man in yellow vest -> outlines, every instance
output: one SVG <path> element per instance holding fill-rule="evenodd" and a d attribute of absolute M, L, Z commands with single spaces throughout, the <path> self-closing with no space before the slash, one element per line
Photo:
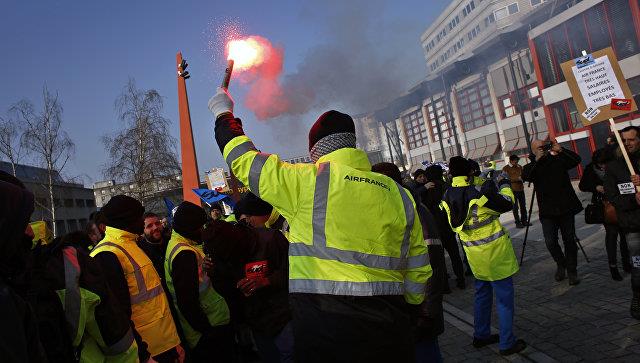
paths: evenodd
<path fill-rule="evenodd" d="M 233 116 L 233 102 L 226 89 L 220 88 L 208 104 L 216 119 L 215 138 L 234 175 L 258 197 L 272 205 L 290 223 L 289 270 L 289 288 L 293 322 L 296 361 L 304 362 L 353 361 L 409 361 L 414 358 L 410 327 L 410 311 L 416 309 L 423 302 L 426 282 L 431 274 L 427 250 L 413 200 L 409 192 L 390 178 L 373 172 L 365 151 L 356 149 L 355 127 L 351 116 L 335 111 L 329 111 L 320 116 L 309 132 L 309 152 L 314 164 L 289 164 L 281 161 L 278 156 L 259 152 L 243 131 L 241 121 Z"/>
<path fill-rule="evenodd" d="M 230 318 L 229 309 L 225 300 L 212 286 L 210 279 L 203 267 L 203 263 L 205 255 L 202 248 L 202 239 L 201 234 L 207 219 L 206 212 L 200 207 L 190 202 L 186 201 L 179 205 L 173 218 L 173 229 L 171 238 L 167 246 L 164 271 L 168 290 L 174 302 L 186 342 L 191 350 L 191 359 L 195 362 L 217 361 L 222 362 L 234 362 L 234 336 L 233 329 L 229 326 Z"/>
<path fill-rule="evenodd" d="M 140 202 L 133 198 L 123 195 L 113 196 L 101 210 L 107 222 L 105 238 L 98 243 L 90 254 L 99 261 L 117 301 L 131 321 L 139 351 L 140 361 L 144 362 L 151 356 L 156 362 L 172 362 L 183 361 L 184 354 L 160 279 L 151 261 L 135 242 L 143 232 L 143 218 L 144 208 Z"/>
<path fill-rule="evenodd" d="M 445 192 L 441 206 L 446 211 L 450 225 L 460 238 L 472 271 L 476 279 L 475 287 L 474 326 L 474 334 L 473 345 L 478 348 L 498 342 L 501 355 L 510 355 L 521 351 L 526 348 L 526 343 L 514 336 L 512 330 L 514 310 L 514 290 L 512 277 L 519 269 L 509 234 L 499 221 L 500 214 L 511 211 L 514 199 L 509 180 L 505 178 L 498 181 L 498 185 L 491 179 L 485 181 L 480 185 L 477 178 L 474 185 L 474 172 L 469 161 L 459 156 L 450 159 L 449 170 L 453 178 L 451 188 Z M 496 295 L 499 324 L 499 335 L 491 335 L 491 315 L 494 290 Z"/>

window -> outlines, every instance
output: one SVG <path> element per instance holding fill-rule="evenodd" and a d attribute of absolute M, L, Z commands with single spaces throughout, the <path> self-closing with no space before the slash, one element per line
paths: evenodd
<path fill-rule="evenodd" d="M 86 207 L 95 207 L 95 205 L 94 200 L 90 199 L 86 199 L 85 201 L 86 203 Z"/>
<path fill-rule="evenodd" d="M 568 20 L 562 24 L 539 36 L 533 40 L 538 58 L 538 63 L 541 69 L 541 77 L 545 87 L 549 87 L 564 81 L 564 77 L 560 69 L 560 64 L 580 55 L 582 50 L 590 52 L 612 46 L 619 60 L 624 59 L 640 52 L 640 44 L 636 35 L 632 14 L 628 1 L 608 1 L 596 5 Z"/>
<path fill-rule="evenodd" d="M 536 6 L 541 4 L 546 1 L 544 0 L 530 0 L 531 6 Z"/>
<path fill-rule="evenodd" d="M 508 11 L 506 7 L 504 7 L 499 9 L 494 12 L 494 16 L 496 20 L 500 20 L 507 17 L 508 15 Z"/>
<path fill-rule="evenodd" d="M 518 12 L 519 12 L 519 8 L 517 3 L 513 3 L 508 6 L 508 11 L 509 15 L 512 15 Z"/>
<path fill-rule="evenodd" d="M 444 140 L 452 136 L 451 125 L 450 121 L 448 119 L 447 105 L 444 97 L 429 103 L 427 107 L 428 111 L 429 125 L 429 131 L 434 141 L 440 141 L 440 131 Z"/>
<path fill-rule="evenodd" d="M 495 121 L 490 95 L 486 82 L 480 81 L 472 85 L 466 87 L 456 93 L 456 97 L 458 105 L 458 110 L 461 116 L 463 129 L 466 131 L 490 124 Z"/>
<path fill-rule="evenodd" d="M 75 219 L 71 219 L 66 221 L 67 223 L 67 231 L 69 232 L 73 232 L 78 230 L 77 222 Z"/>
<path fill-rule="evenodd" d="M 534 84 L 518 90 L 518 95 L 521 103 L 517 106 L 516 98 L 514 92 L 510 92 L 502 96 L 498 97 L 500 111 L 502 119 L 513 116 L 519 113 L 519 110 L 529 111 L 542 106 L 542 102 L 537 84 Z"/>
<path fill-rule="evenodd" d="M 402 117 L 403 126 L 405 130 L 409 145 L 409 149 L 415 149 L 428 144 L 427 131 L 423 120 L 422 113 L 420 109 L 415 111 Z"/>
<path fill-rule="evenodd" d="M 76 204 L 76 207 L 81 207 L 79 208 L 85 207 L 85 200 L 83 199 L 77 199 L 75 200 Z"/>

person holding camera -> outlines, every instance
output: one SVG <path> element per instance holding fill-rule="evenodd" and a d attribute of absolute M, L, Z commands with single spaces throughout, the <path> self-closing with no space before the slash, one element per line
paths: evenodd
<path fill-rule="evenodd" d="M 570 285 L 577 285 L 579 281 L 577 273 L 577 244 L 575 230 L 575 217 L 583 208 L 571 183 L 569 171 L 579 165 L 581 161 L 580 156 L 574 152 L 561 147 L 554 138 L 550 143 L 538 139 L 532 142 L 532 161 L 523 167 L 523 180 L 533 182 L 538 201 L 539 217 L 542 227 L 546 246 L 557 265 L 555 276 L 556 281 L 563 281 L 568 273 Z M 558 229 L 560 231 L 564 245 L 564 253 L 558 242 Z"/>

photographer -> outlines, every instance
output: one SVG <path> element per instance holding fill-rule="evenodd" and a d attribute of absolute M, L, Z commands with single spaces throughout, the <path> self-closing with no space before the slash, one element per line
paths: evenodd
<path fill-rule="evenodd" d="M 580 156 L 572 151 L 563 148 L 554 140 L 547 142 L 535 139 L 532 143 L 532 151 L 535 158 L 523 168 L 523 180 L 533 182 L 537 193 L 539 217 L 543 230 L 546 245 L 557 265 L 555 276 L 555 281 L 563 281 L 568 273 L 570 285 L 575 285 L 579 283 L 577 272 L 577 243 L 575 237 L 575 215 L 582 211 L 582 206 L 571 183 L 568 171 L 579 165 L 581 160 Z M 565 248 L 563 252 L 558 242 L 558 230 L 560 230 Z"/>
<path fill-rule="evenodd" d="M 637 187 L 640 183 L 640 178 L 637 174 L 639 169 L 640 151 L 640 128 L 632 125 L 621 130 L 621 137 L 634 169 L 634 176 L 630 172 L 618 149 L 618 158 L 607 164 L 604 182 L 604 189 L 607 199 L 611 201 L 615 208 L 619 227 L 625 234 L 631 256 L 632 267 L 631 271 L 632 275 L 631 280 L 633 294 L 630 310 L 631 316 L 640 320 L 640 195 L 637 191 Z"/>

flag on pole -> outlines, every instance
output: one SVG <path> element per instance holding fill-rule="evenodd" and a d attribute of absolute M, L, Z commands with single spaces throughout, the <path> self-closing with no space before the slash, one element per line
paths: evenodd
<path fill-rule="evenodd" d="M 233 201 L 228 195 L 220 193 L 214 190 L 204 189 L 193 189 L 193 192 L 200 197 L 200 199 L 210 206 L 221 201 L 223 201 L 227 204 L 234 206 L 235 203 Z"/>
<path fill-rule="evenodd" d="M 167 209 L 167 218 L 170 224 L 171 222 L 172 224 L 173 212 L 173 211 L 175 207 L 174 203 L 169 199 L 166 197 L 163 198 L 166 207 Z"/>

